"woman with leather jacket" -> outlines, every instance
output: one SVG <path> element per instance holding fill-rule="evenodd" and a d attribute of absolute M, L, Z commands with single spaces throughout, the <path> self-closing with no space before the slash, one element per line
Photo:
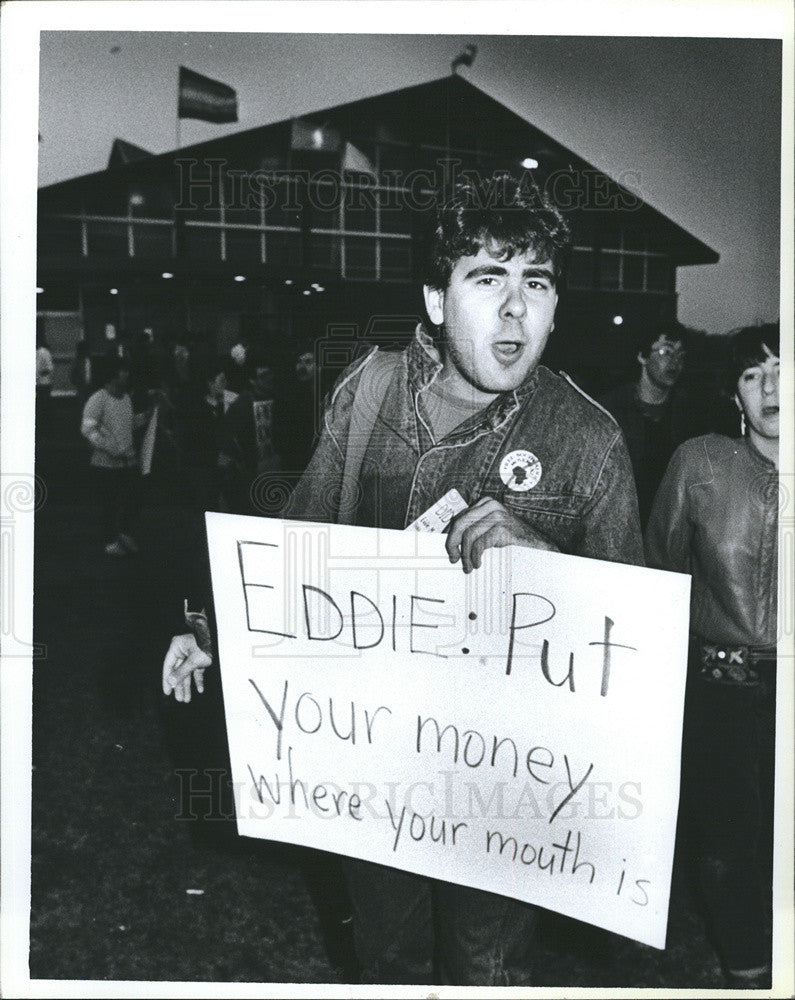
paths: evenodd
<path fill-rule="evenodd" d="M 681 827 L 696 860 L 700 886 L 713 936 L 730 986 L 761 986 L 770 979 L 770 951 L 776 647 L 779 397 L 779 324 L 742 329 L 733 339 L 729 387 L 741 414 L 743 433 L 739 440 L 712 434 L 686 441 L 674 454 L 654 502 L 645 537 L 648 566 L 692 574 L 690 625 L 691 641 L 683 737 Z"/>

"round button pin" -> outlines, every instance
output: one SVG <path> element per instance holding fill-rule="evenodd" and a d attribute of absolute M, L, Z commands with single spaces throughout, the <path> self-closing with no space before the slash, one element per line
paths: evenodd
<path fill-rule="evenodd" d="M 516 450 L 505 456 L 500 465 L 500 475 L 503 483 L 512 491 L 523 492 L 530 490 L 539 482 L 542 474 L 542 467 L 538 458 L 531 452 L 524 450 Z"/>

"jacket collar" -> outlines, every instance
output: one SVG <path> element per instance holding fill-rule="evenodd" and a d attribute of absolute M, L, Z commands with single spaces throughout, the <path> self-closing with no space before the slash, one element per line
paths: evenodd
<path fill-rule="evenodd" d="M 441 353 L 421 323 L 416 327 L 414 336 L 409 344 L 407 357 L 408 365 L 408 375 L 412 386 L 416 392 L 422 391 L 434 380 L 442 368 Z"/>
<path fill-rule="evenodd" d="M 438 348 L 422 324 L 418 324 L 407 350 L 407 360 L 409 381 L 415 393 L 420 393 L 432 383 L 442 369 L 442 358 Z M 495 429 L 505 422 L 507 418 L 515 413 L 522 404 L 536 389 L 539 379 L 539 371 L 537 366 L 517 389 L 503 393 L 495 398 L 485 409 L 466 421 L 453 434 L 471 429 L 473 425 L 478 426 L 485 422 L 491 429 Z"/>

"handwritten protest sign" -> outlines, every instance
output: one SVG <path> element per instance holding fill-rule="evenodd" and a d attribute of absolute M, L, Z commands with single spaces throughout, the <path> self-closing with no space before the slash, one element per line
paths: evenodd
<path fill-rule="evenodd" d="M 301 523 L 209 513 L 207 525 L 224 698 L 240 834 L 306 845 L 526 900 L 658 947 L 664 947 L 677 806 L 688 621 L 689 577 L 516 547 L 487 551 L 481 568 L 468 575 L 447 559 L 442 535 Z"/>

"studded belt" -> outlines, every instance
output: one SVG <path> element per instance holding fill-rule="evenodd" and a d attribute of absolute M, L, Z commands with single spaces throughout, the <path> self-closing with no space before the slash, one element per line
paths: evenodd
<path fill-rule="evenodd" d="M 747 686 L 757 686 L 760 682 L 760 677 L 775 669 L 776 661 L 776 647 L 728 646 L 703 642 L 696 638 L 691 641 L 692 662 L 701 679 L 714 683 Z"/>

